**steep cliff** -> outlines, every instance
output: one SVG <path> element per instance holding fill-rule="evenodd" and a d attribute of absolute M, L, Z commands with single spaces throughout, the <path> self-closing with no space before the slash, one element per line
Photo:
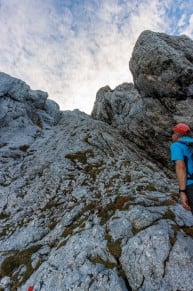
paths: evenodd
<path fill-rule="evenodd" d="M 161 33 L 157 33 L 150 31 L 144 31 L 139 37 L 135 45 L 130 62 L 130 68 L 133 75 L 134 84 L 123 84 L 112 90 L 108 87 L 101 88 L 98 92 L 92 114 L 94 118 L 104 121 L 119 129 L 122 135 L 135 143 L 165 167 L 170 168 L 168 153 L 168 149 L 171 137 L 171 127 L 178 122 L 187 122 L 193 129 L 193 113 L 192 109 L 193 105 L 193 41 L 185 36 L 171 36 Z"/>
<path fill-rule="evenodd" d="M 4 290 L 47 290 L 185 290 L 192 290 L 193 272 L 193 216 L 182 208 L 178 201 L 177 186 L 174 180 L 166 174 L 168 168 L 169 150 L 169 129 L 172 123 L 185 117 L 185 108 L 192 100 L 190 95 L 185 101 L 172 97 L 176 104 L 175 111 L 171 111 L 155 96 L 144 96 L 136 85 L 122 84 L 112 91 L 108 86 L 99 91 L 91 116 L 77 110 L 60 112 L 57 104 L 47 98 L 47 93 L 40 91 L 33 91 L 23 82 L 1 72 L 0 77 L 0 118 L 1 122 L 0 141 L 0 158 L 1 162 L 0 177 L 0 263 L 1 267 L 0 278 L 0 287 Z M 154 32 L 143 32 L 148 35 Z"/>

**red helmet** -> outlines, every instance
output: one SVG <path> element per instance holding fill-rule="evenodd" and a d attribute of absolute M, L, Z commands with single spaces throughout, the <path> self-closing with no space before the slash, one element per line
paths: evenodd
<path fill-rule="evenodd" d="M 179 123 L 173 127 L 173 131 L 176 133 L 185 134 L 190 131 L 190 127 L 184 123 Z"/>

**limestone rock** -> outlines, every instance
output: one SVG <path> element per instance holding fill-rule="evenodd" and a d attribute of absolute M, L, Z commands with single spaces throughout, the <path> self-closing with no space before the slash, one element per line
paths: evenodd
<path fill-rule="evenodd" d="M 174 124 L 181 122 L 187 122 L 193 129 L 193 113 L 192 109 L 193 103 L 193 93 L 192 89 L 193 77 L 193 41 L 185 36 L 176 37 L 149 31 L 144 31 L 139 37 L 134 48 L 130 63 L 131 72 L 133 73 L 134 85 L 125 83 L 116 87 L 114 90 L 107 86 L 98 91 L 92 113 L 92 115 L 95 119 L 104 121 L 118 129 L 123 136 L 136 144 L 147 152 L 147 154 L 169 170 L 172 167 L 169 161 L 169 148 L 171 140 L 171 130 Z"/>
<path fill-rule="evenodd" d="M 170 134 L 171 130 L 171 126 L 174 122 L 174 117 L 170 110 L 163 105 L 158 99 L 152 98 L 143 98 L 133 84 L 129 83 L 125 83 L 112 90 L 108 87 L 103 88 L 98 91 L 92 113 L 93 118 L 106 122 L 119 130 L 123 137 L 129 140 L 145 151 L 149 156 L 162 163 L 162 166 L 169 167 L 169 147 L 171 138 Z"/>
<path fill-rule="evenodd" d="M 161 33 L 157 33 L 150 31 L 143 31 L 139 37 L 135 45 L 130 62 L 130 69 L 133 75 L 134 83 L 142 95 L 148 97 L 160 98 L 167 97 L 174 98 L 178 100 L 181 100 L 189 98 L 193 98 L 193 41 L 185 35 L 179 36 L 172 36 Z"/>
<path fill-rule="evenodd" d="M 8 291 L 33 289 L 37 291 L 58 290 L 56 291 L 109 290 L 157 290 L 192 290 L 193 258 L 193 215 L 182 208 L 178 200 L 177 185 L 160 166 L 160 160 L 167 167 L 169 138 L 160 134 L 167 129 L 170 123 L 183 117 L 186 106 L 190 106 L 191 97 L 186 100 L 176 100 L 175 112 L 158 98 L 154 96 L 145 97 L 131 84 L 120 85 L 115 90 L 105 87 L 99 91 L 93 112 L 95 118 L 77 110 L 60 112 L 57 104 L 47 99 L 46 93 L 31 90 L 25 83 L 1 73 L 0 78 L 1 126 L 0 173 L 0 287 Z M 42 125 L 36 122 L 39 117 Z"/>
<path fill-rule="evenodd" d="M 132 288 L 132 290 L 160 290 L 165 271 L 165 262 L 170 252 L 171 247 L 170 238 L 173 234 L 168 223 L 160 221 L 156 226 L 156 224 L 140 232 L 135 236 L 129 240 L 127 244 L 123 248 L 121 257 L 121 261 Z M 164 290 L 172 290 L 167 288 Z"/>
<path fill-rule="evenodd" d="M 191 271 L 192 267 L 193 251 L 193 239 L 189 237 L 184 233 L 183 232 L 179 232 L 177 237 L 177 241 L 176 241 L 170 254 L 168 260 L 166 264 L 166 271 L 165 280 L 168 287 L 168 289 L 175 290 L 183 290 L 183 289 L 187 290 L 191 290 L 191 288 L 189 284 L 190 280 L 193 280 L 193 275 Z M 180 275 L 180 276 L 176 277 L 175 281 L 174 279 L 174 273 L 178 273 L 179 271 Z M 174 266 L 175 263 L 175 269 L 171 266 Z"/>
<path fill-rule="evenodd" d="M 1 72 L 0 75 L 0 144 L 1 159 L 5 163 L 9 157 L 16 159 L 22 157 L 24 153 L 37 136 L 40 135 L 42 128 L 49 128 L 58 122 L 60 118 L 59 106 L 53 101 L 47 100 L 48 94 L 45 92 L 38 90 L 31 90 L 29 86 L 24 82 Z"/>
<path fill-rule="evenodd" d="M 31 285 L 38 290 L 56 290 L 99 290 L 103 287 L 103 290 L 111 290 L 126 291 L 127 289 L 123 280 L 118 275 L 115 269 L 108 268 L 97 262 L 97 258 L 103 258 L 100 260 L 116 266 L 116 262 L 109 252 L 105 251 L 107 242 L 104 236 L 105 233 L 103 227 L 99 226 L 94 226 L 94 227 L 75 235 L 70 238 L 65 246 L 61 247 L 51 254 L 47 262 L 43 263 L 39 269 L 34 273 L 30 279 L 20 290 L 26 290 Z M 47 276 L 48 272 L 50 276 Z"/>
<path fill-rule="evenodd" d="M 179 276 L 180 269 L 176 272 L 175 265 L 170 261 L 167 269 L 164 262 L 172 250 L 174 241 L 178 242 L 178 233 L 184 229 L 189 237 L 188 231 L 193 225 L 193 218 L 177 204 L 176 200 L 172 193 L 175 187 L 163 172 L 153 163 L 148 160 L 142 152 L 135 151 L 134 147 L 120 135 L 118 131 L 107 124 L 93 119 L 86 114 L 76 111 L 64 111 L 58 124 L 51 129 L 45 129 L 42 135 L 35 140 L 28 151 L 24 159 L 16 164 L 14 170 L 7 166 L 2 169 L 5 179 L 9 179 L 9 183 L 0 185 L 1 200 L 1 253 L 0 258 L 2 278 L 9 277 L 13 285 L 20 290 L 25 290 L 31 285 L 37 290 L 88 290 L 99 290 L 103 288 L 107 290 L 129 290 L 142 284 L 138 273 L 139 269 L 144 277 L 144 286 L 148 288 L 155 285 L 159 289 L 163 283 L 162 276 L 172 276 L 172 282 Z M 144 252 L 144 260 L 135 260 L 134 254 L 139 255 L 139 244 L 143 241 L 140 247 L 148 245 L 148 250 Z M 147 264 L 145 252 L 156 255 Z M 183 217 L 181 228 L 176 223 Z M 186 277 L 186 286 L 190 286 L 191 282 Z M 150 276 L 155 267 L 155 277 Z M 182 254 L 181 261 L 186 260 Z M 165 287 L 168 281 L 164 280 Z M 155 236 L 152 243 L 150 239 Z M 193 271 L 191 265 L 189 271 Z"/>

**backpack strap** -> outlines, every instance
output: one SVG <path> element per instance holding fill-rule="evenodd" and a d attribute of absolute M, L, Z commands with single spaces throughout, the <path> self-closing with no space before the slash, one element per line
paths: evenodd
<path fill-rule="evenodd" d="M 184 161 L 186 166 L 187 172 L 187 180 L 193 180 L 193 173 L 190 173 L 188 170 L 188 157 L 186 156 L 184 156 Z M 179 140 L 177 142 L 184 144 L 189 148 L 192 155 L 192 160 L 193 158 L 193 144 L 192 142 L 188 142 Z"/>

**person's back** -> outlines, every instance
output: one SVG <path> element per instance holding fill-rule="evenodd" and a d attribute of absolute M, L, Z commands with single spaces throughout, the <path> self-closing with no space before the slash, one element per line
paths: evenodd
<path fill-rule="evenodd" d="M 172 152 L 171 160 L 175 161 L 178 160 L 183 160 L 185 161 L 187 174 L 188 174 L 186 178 L 187 178 L 186 184 L 188 185 L 193 184 L 193 154 L 190 149 L 190 145 L 191 146 L 193 147 L 193 138 L 188 136 L 182 136 L 176 141 L 172 143 L 171 148 L 171 154 Z"/>
<path fill-rule="evenodd" d="M 190 148 L 191 144 L 193 145 L 193 139 L 190 135 L 190 130 L 189 126 L 183 123 L 179 123 L 173 128 L 174 134 L 173 132 L 172 138 L 173 142 L 170 148 L 171 152 L 171 161 L 175 161 L 176 173 L 178 181 L 179 187 L 179 191 L 182 204 L 185 209 L 193 211 L 193 155 Z"/>

